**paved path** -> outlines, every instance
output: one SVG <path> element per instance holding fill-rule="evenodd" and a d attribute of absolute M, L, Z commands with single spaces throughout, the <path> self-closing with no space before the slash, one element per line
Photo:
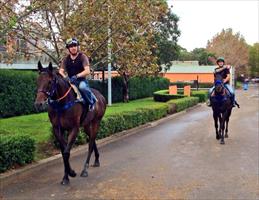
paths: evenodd
<path fill-rule="evenodd" d="M 61 160 L 53 165 L 40 170 L 34 170 L 30 173 L 21 174 L 14 182 L 8 185 L 2 184 L 2 194 L 4 199 L 22 199 L 26 200 L 33 199 L 214 199 L 259 199 L 258 163 L 258 106 L 259 100 L 258 91 L 255 87 L 246 91 L 237 91 L 237 97 L 242 109 L 234 108 L 229 127 L 229 139 L 226 139 L 226 144 L 221 146 L 215 138 L 212 110 L 204 105 L 179 116 L 169 121 L 106 145 L 100 148 L 100 154 L 101 168 L 89 168 L 89 178 L 76 177 L 70 180 L 70 186 L 63 186 L 59 184 L 63 175 L 63 166 Z M 72 167 L 80 173 L 86 155 L 78 155 L 71 158 Z"/>

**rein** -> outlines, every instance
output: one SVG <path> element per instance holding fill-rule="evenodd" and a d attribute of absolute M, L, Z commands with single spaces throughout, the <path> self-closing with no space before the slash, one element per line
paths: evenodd
<path fill-rule="evenodd" d="M 72 88 L 71 86 L 70 86 L 66 93 L 61 97 L 55 101 L 59 101 L 63 99 L 68 95 Z"/>

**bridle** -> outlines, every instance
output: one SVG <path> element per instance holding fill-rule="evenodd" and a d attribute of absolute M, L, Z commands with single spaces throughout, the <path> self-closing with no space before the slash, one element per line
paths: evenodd
<path fill-rule="evenodd" d="M 214 84 L 215 85 L 215 92 L 224 93 L 224 85 L 222 81 L 223 80 L 216 80 Z M 219 87 L 222 89 L 219 91 L 218 92 L 216 88 Z"/>
<path fill-rule="evenodd" d="M 53 78 L 50 84 L 51 85 L 50 90 L 37 90 L 37 93 L 44 93 L 47 97 L 50 100 L 58 102 L 65 98 L 68 95 L 72 88 L 71 85 L 69 88 L 62 97 L 61 97 L 57 99 L 53 99 L 55 94 L 57 90 L 58 83 L 58 79 L 55 75 L 54 80 Z M 40 72 L 43 73 L 45 72 Z"/>

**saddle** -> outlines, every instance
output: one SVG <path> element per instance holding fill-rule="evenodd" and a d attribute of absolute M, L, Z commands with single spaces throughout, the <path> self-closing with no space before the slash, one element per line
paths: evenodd
<path fill-rule="evenodd" d="M 70 87 L 71 86 L 73 90 L 76 94 L 77 101 L 83 103 L 84 104 L 86 102 L 83 97 L 83 96 L 80 91 L 77 87 L 76 85 L 70 83 Z"/>

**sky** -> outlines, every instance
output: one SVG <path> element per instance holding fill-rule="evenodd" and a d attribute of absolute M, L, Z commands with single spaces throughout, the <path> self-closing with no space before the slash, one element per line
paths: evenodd
<path fill-rule="evenodd" d="M 252 45 L 259 41 L 259 0 L 167 0 L 169 6 L 173 5 L 172 12 L 176 14 L 180 19 L 178 23 L 181 35 L 178 41 L 178 44 L 190 51 L 196 48 L 205 48 L 207 44 L 207 41 L 212 39 L 216 34 L 221 32 L 223 29 L 232 28 L 233 32 L 235 33 L 239 32 L 245 39 L 248 44 Z"/>

